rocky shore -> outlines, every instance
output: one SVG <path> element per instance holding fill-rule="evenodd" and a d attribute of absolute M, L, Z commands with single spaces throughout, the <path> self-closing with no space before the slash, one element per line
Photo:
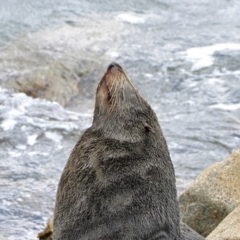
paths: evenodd
<path fill-rule="evenodd" d="M 208 240 L 235 240 L 240 239 L 240 218 L 239 220 L 240 212 L 240 148 L 232 152 L 232 153 L 228 158 L 223 161 L 214 164 L 202 172 L 191 186 L 179 196 L 180 211 L 182 220 Z"/>

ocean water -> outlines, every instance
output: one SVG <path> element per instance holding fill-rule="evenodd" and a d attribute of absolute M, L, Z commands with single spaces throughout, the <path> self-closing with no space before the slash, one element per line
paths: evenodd
<path fill-rule="evenodd" d="M 60 0 L 50 1 L 40 0 L 28 1 L 9 0 L 0 2 L 0 163 L 0 239 L 20 240 L 35 239 L 38 232 L 42 230 L 47 220 L 52 214 L 57 185 L 61 172 L 74 145 L 82 133 L 91 123 L 95 91 L 96 85 L 110 63 L 115 60 L 122 66 L 139 91 L 155 110 L 169 147 L 176 174 L 178 192 L 180 193 L 208 166 L 227 157 L 233 149 L 238 148 L 240 144 L 240 17 L 240 5 L 238 1 L 224 0 L 212 2 L 207 0 L 179 1 L 174 0 L 166 1 L 92 1 Z M 23 93 L 14 92 L 8 83 L 20 76 L 31 76 L 31 81 L 35 80 L 35 72 L 59 64 L 68 69 L 76 71 L 79 92 L 62 105 L 56 102 L 27 96 Z"/>

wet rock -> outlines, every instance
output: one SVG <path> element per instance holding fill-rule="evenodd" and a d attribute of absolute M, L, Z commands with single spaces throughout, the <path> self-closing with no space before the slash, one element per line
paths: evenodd
<path fill-rule="evenodd" d="M 240 206 L 239 206 L 228 215 L 218 226 L 206 239 L 209 240 L 239 240 L 240 238 Z"/>
<path fill-rule="evenodd" d="M 94 95 L 99 76 L 99 72 L 109 63 L 109 57 L 111 57 L 111 50 L 108 54 L 109 44 L 115 44 L 114 36 L 117 36 L 124 31 L 123 25 L 116 21 L 111 21 L 102 18 L 98 21 L 91 21 L 87 18 L 82 18 L 78 25 L 67 24 L 56 29 L 51 29 L 39 31 L 22 37 L 15 41 L 13 40 L 0 49 L 0 87 L 9 89 L 13 89 L 17 92 L 22 92 L 29 96 L 36 98 L 43 98 L 52 101 L 57 101 L 63 106 L 70 106 L 70 110 L 78 110 L 73 107 L 81 104 L 81 100 Z M 104 31 L 104 29 L 113 29 L 110 31 Z M 96 73 L 98 72 L 96 79 L 95 77 Z"/>
<path fill-rule="evenodd" d="M 236 149 L 226 160 L 214 164 L 205 170 L 187 190 L 180 195 L 179 199 L 181 219 L 184 222 L 203 236 L 208 236 L 228 214 L 240 205 L 240 193 L 239 189 L 240 183 L 240 149 Z"/>
<path fill-rule="evenodd" d="M 32 67 L 32 69 L 27 71 L 25 70 L 18 70 L 17 73 L 7 74 L 4 76 L 0 77 L 0 86 L 9 89 L 13 89 L 17 92 L 22 92 L 31 97 L 36 98 L 40 98 L 58 102 L 64 107 L 73 106 L 71 110 L 76 110 L 75 108 L 79 106 L 84 99 L 90 94 L 91 98 L 95 92 L 94 89 L 98 78 L 93 78 L 93 73 L 97 71 L 100 67 L 96 64 L 90 61 L 87 63 L 80 63 L 73 65 L 66 65 L 66 63 L 57 62 L 53 61 L 48 63 L 42 60 L 40 68 Z"/>
<path fill-rule="evenodd" d="M 75 77 L 73 73 L 72 74 L 62 66 L 59 64 L 53 64 L 52 66 L 48 66 L 45 68 L 36 69 L 28 72 L 19 74 L 11 77 L 8 81 L 1 85 L 5 88 L 13 89 L 17 92 L 22 92 L 31 97 L 36 98 L 40 98 L 58 102 L 64 106 L 70 99 L 73 95 L 77 94 L 78 89 L 77 88 L 77 84 L 79 80 Z"/>

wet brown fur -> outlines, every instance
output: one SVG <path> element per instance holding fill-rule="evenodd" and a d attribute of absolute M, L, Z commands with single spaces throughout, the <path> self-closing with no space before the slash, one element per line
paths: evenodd
<path fill-rule="evenodd" d="M 53 240 L 116 240 L 120 239 L 153 240 L 159 239 L 174 240 L 184 239 L 181 234 L 174 170 L 169 154 L 168 148 L 160 127 L 155 113 L 134 87 L 120 66 L 117 63 L 110 65 L 97 87 L 94 115 L 92 126 L 86 130 L 72 151 L 61 177 L 58 188 L 54 216 L 54 223 Z"/>

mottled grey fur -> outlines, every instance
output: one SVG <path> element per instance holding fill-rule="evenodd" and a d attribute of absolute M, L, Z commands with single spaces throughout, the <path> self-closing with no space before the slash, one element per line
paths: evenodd
<path fill-rule="evenodd" d="M 155 240 L 159 239 L 172 240 L 180 240 L 185 239 L 181 235 L 179 213 L 176 190 L 174 169 L 171 160 L 166 142 L 158 122 L 156 115 L 149 105 L 139 94 L 118 64 L 111 64 L 97 87 L 94 117 L 92 126 L 86 130 L 74 148 L 64 169 L 58 187 L 54 217 L 54 223 L 53 240 L 133 240 Z"/>

